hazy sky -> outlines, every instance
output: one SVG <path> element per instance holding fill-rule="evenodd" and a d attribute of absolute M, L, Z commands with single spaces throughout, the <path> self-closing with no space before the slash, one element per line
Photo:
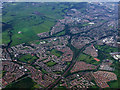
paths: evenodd
<path fill-rule="evenodd" d="M 2 0 L 2 3 L 3 2 L 10 1 L 23 2 L 119 2 L 120 0 Z M 1 1 L 1 0 L 0 0 L 0 1 Z"/>

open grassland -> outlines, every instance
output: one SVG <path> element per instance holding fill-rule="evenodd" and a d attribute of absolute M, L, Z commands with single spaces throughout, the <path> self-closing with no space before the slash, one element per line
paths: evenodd
<path fill-rule="evenodd" d="M 55 49 L 52 49 L 51 52 L 51 54 L 55 55 L 55 56 L 59 57 L 64 53 Z"/>
<path fill-rule="evenodd" d="M 6 88 L 30 88 L 28 89 L 35 87 L 33 86 L 37 84 L 30 78 L 28 77 L 26 78 L 25 78 L 19 81 L 8 85 Z"/>
<path fill-rule="evenodd" d="M 8 32 L 6 31 L 7 32 L 2 32 L 2 43 L 5 43 L 6 44 L 10 42 L 9 35 L 8 37 Z"/>
<path fill-rule="evenodd" d="M 90 64 L 98 65 L 100 62 L 101 61 L 98 62 L 95 60 L 94 59 L 92 56 L 82 53 L 81 53 L 78 58 L 78 61 L 83 61 Z"/>
<path fill-rule="evenodd" d="M 38 59 L 37 58 L 36 56 L 31 56 L 29 53 L 28 55 L 24 55 L 19 58 L 19 60 L 23 62 L 27 62 L 31 63 L 35 61 L 34 60 Z"/>
<path fill-rule="evenodd" d="M 63 31 L 58 33 L 54 36 L 58 36 L 66 34 L 65 33 L 65 31 Z"/>
<path fill-rule="evenodd" d="M 120 83 L 119 85 L 120 81 L 120 77 L 119 80 L 115 81 L 108 82 L 108 83 L 111 89 L 112 88 L 120 88 Z"/>
<path fill-rule="evenodd" d="M 113 57 L 109 54 L 113 52 L 118 52 L 118 48 L 117 47 L 113 47 L 106 45 L 95 45 L 95 48 L 98 49 L 98 58 L 101 60 L 107 59 L 114 60 Z"/>
<path fill-rule="evenodd" d="M 6 23 L 12 26 L 12 28 L 10 32 L 12 32 L 12 41 L 13 41 L 11 45 L 12 46 L 22 43 L 28 42 L 36 40 L 37 40 L 40 38 L 36 35 L 39 33 L 45 32 L 49 32 L 52 27 L 53 27 L 57 20 L 57 19 L 61 19 L 65 17 L 62 16 L 65 14 L 65 10 L 63 10 L 69 8 L 67 7 L 69 6 L 57 3 L 25 3 L 4 3 L 3 6 L 4 7 L 3 10 L 2 22 Z M 3 31 L 3 43 L 6 44 L 10 41 L 8 33 L 8 29 L 4 30 Z M 17 33 L 20 32 L 22 33 Z"/>
<path fill-rule="evenodd" d="M 56 64 L 56 62 L 50 61 L 45 64 L 50 67 Z"/>
<path fill-rule="evenodd" d="M 96 48 L 101 50 L 102 51 L 106 53 L 117 52 L 118 52 L 118 48 L 109 46 L 107 45 L 95 45 Z"/>

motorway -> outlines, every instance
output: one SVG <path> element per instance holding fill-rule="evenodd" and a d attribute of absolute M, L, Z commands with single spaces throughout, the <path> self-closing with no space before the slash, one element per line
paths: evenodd
<path fill-rule="evenodd" d="M 73 66 L 76 62 L 79 55 L 78 55 L 74 61 L 73 59 L 70 65 L 68 69 L 67 67 L 67 69 L 57 80 L 47 87 L 49 89 L 54 88 L 54 87 L 62 78 L 63 77 L 67 74 L 67 73 Z M 89 45 L 90 44 L 85 45 L 80 51 L 79 54 Z"/>

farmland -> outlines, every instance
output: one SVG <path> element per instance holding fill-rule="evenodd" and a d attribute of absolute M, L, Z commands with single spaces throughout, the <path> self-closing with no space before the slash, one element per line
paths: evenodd
<path fill-rule="evenodd" d="M 3 17 L 2 22 L 9 24 L 12 28 L 9 28 L 9 29 L 5 27 L 5 30 L 3 30 L 3 35 L 2 40 L 3 38 L 3 44 L 8 44 L 10 42 L 10 38 L 7 31 L 12 32 L 12 41 L 11 46 L 14 46 L 19 44 L 24 43 L 36 40 L 37 40 L 40 38 L 36 35 L 39 33 L 45 32 L 49 32 L 52 27 L 53 27 L 57 20 L 57 19 L 61 19 L 65 13 L 65 12 L 62 11 L 68 7 L 66 4 L 66 6 L 61 4 L 60 5 L 60 7 L 57 7 L 59 4 L 47 3 L 46 4 L 40 3 L 41 4 L 33 3 L 35 4 L 29 3 L 10 3 L 12 4 L 5 3 L 3 7 L 6 7 L 4 8 L 3 9 Z M 47 8 L 46 6 L 47 5 Z M 32 40 L 31 39 L 32 37 Z"/>

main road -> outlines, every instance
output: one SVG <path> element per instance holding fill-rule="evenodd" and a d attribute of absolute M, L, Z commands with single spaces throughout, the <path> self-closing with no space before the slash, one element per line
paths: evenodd
<path fill-rule="evenodd" d="M 70 65 L 64 73 L 54 82 L 47 87 L 49 89 L 53 88 L 62 78 L 63 77 L 67 74 L 67 73 L 73 66 L 76 62 L 79 55 L 85 48 L 86 47 L 90 44 L 88 44 L 84 46 L 79 52 L 78 56 L 73 60 L 72 61 Z"/>

